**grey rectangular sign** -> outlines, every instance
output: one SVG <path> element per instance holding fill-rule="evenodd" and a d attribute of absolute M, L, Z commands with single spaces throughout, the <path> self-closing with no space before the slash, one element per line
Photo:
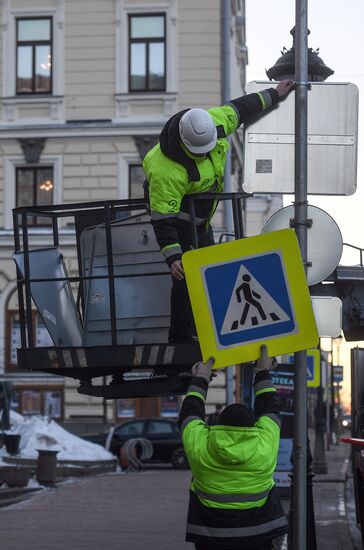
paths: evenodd
<path fill-rule="evenodd" d="M 312 83 L 308 93 L 308 170 L 307 181 L 309 194 L 328 195 L 351 195 L 356 191 L 357 179 L 358 117 L 358 88 L 353 83 Z M 274 193 L 287 194 L 294 193 L 295 117 L 295 93 L 293 90 L 286 99 L 270 112 L 260 117 L 244 129 L 244 166 L 243 189 L 249 193 Z M 270 87 L 275 87 L 277 83 L 253 81 L 247 84 L 246 91 L 252 93 Z"/>

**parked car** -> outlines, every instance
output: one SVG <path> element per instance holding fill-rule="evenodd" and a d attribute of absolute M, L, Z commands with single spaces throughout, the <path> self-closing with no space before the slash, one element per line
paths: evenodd
<path fill-rule="evenodd" d="M 184 469 L 188 468 L 188 462 L 183 448 L 178 426 L 176 421 L 171 419 L 155 418 L 139 419 L 124 422 L 113 427 L 107 433 L 91 434 L 84 435 L 83 439 L 102 445 L 118 457 L 120 457 L 120 451 L 126 441 L 132 438 L 144 438 L 150 441 L 153 446 L 153 454 L 151 458 L 148 462 L 158 463 L 171 463 L 176 469 Z"/>

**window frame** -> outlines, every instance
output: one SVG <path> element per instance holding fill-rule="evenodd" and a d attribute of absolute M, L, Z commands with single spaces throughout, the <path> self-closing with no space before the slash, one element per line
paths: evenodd
<path fill-rule="evenodd" d="M 15 95 L 25 97 L 34 96 L 53 95 L 53 36 L 53 16 L 28 16 L 30 17 L 22 16 L 15 17 L 15 57 L 16 61 L 15 76 Z M 50 47 L 51 58 L 50 79 L 50 89 L 46 91 L 36 91 L 35 88 L 36 76 L 35 72 L 36 68 L 35 58 L 36 48 L 39 45 L 49 45 Z M 19 43 L 18 32 L 19 32 L 18 25 L 19 21 L 29 21 L 32 20 L 46 20 L 50 21 L 50 40 L 25 41 Z M 24 46 L 24 45 L 32 47 L 32 91 L 28 92 L 18 92 L 18 50 L 19 46 Z"/>
<path fill-rule="evenodd" d="M 52 202 L 49 204 L 51 205 L 55 204 L 54 199 L 54 186 L 55 188 L 54 179 L 54 166 L 51 164 L 44 164 L 38 165 L 19 165 L 15 166 L 15 207 L 18 208 L 18 197 L 19 193 L 18 186 L 18 175 L 20 170 L 28 170 L 33 172 L 33 196 L 34 202 L 33 206 L 39 206 L 36 199 L 37 195 L 37 181 L 36 174 L 38 170 L 47 169 L 52 170 L 52 182 L 53 186 L 52 191 Z M 33 222 L 29 216 L 28 219 L 28 227 L 49 227 L 52 223 L 50 218 L 39 218 L 34 215 Z"/>
<path fill-rule="evenodd" d="M 166 12 L 148 12 L 144 13 L 128 13 L 128 93 L 150 93 L 154 92 L 159 93 L 167 91 L 167 16 Z M 132 18 L 153 17 L 160 17 L 163 16 L 163 26 L 164 34 L 163 39 L 159 37 L 157 38 L 143 38 L 131 39 L 131 30 Z M 164 88 L 150 88 L 150 84 L 149 63 L 150 59 L 149 50 L 149 45 L 152 43 L 157 43 L 163 41 L 164 47 L 164 56 L 163 60 L 164 64 Z M 132 44 L 136 43 L 146 44 L 146 55 L 145 78 L 145 87 L 138 89 L 132 89 L 131 56 Z"/>

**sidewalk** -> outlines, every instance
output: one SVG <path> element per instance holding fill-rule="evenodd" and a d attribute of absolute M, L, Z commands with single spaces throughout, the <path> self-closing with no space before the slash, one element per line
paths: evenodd
<path fill-rule="evenodd" d="M 147 547 L 150 550 L 192 550 L 192 546 L 184 542 L 184 537 L 188 498 L 188 488 L 191 471 L 178 471 L 168 468 L 150 469 L 140 473 L 124 474 L 115 473 L 81 480 L 74 479 L 58 485 L 56 489 L 46 489 L 30 499 L 10 507 L 0 509 L 0 550 L 143 550 Z"/>
<path fill-rule="evenodd" d="M 184 542 L 184 536 L 188 499 L 189 471 L 178 471 L 163 466 L 151 468 L 141 473 L 123 474 L 115 473 L 84 479 L 72 479 L 58 485 L 56 489 L 45 489 L 27 500 L 9 507 L 0 509 L 0 550 L 70 550 L 144 550 L 146 546 L 151 550 L 192 550 L 193 546 Z M 328 474 L 315 476 L 313 489 L 316 524 L 317 546 L 318 550 L 356 550 L 351 541 L 350 530 L 345 508 L 345 480 L 349 465 L 344 461 L 349 457 L 350 446 L 341 443 L 327 451 Z"/>
<path fill-rule="evenodd" d="M 338 445 L 331 445 L 329 451 L 326 451 L 326 459 L 328 470 L 327 474 L 316 474 L 314 478 L 313 492 L 316 529 L 317 548 L 321 550 L 356 550 L 351 537 L 351 526 L 346 507 L 345 496 L 346 484 L 351 471 L 350 456 L 351 449 L 349 445 L 339 442 Z M 313 452 L 314 441 L 313 439 L 311 449 Z M 355 530 L 359 533 L 359 531 L 355 526 Z"/>

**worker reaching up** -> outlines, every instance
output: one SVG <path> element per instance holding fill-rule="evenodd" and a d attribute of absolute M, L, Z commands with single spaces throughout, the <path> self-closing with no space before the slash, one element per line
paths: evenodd
<path fill-rule="evenodd" d="M 248 123 L 259 113 L 268 111 L 281 100 L 285 98 L 294 85 L 290 80 L 284 80 L 279 82 L 276 88 L 270 88 L 234 99 L 222 106 L 211 108 L 207 110 L 196 108 L 180 111 L 169 119 L 162 130 L 158 143 L 145 156 L 143 164 L 149 196 L 151 215 L 151 220 L 158 243 L 171 271 L 173 285 L 171 295 L 171 321 L 169 339 L 171 343 L 191 340 L 194 336 L 194 324 L 181 259 L 183 252 L 191 249 L 193 242 L 187 196 L 210 192 L 218 193 L 223 191 L 223 177 L 229 145 L 227 138 L 243 123 Z M 218 203 L 215 200 L 201 200 L 196 202 L 196 212 L 198 247 L 214 244 L 210 222 Z"/>
<path fill-rule="evenodd" d="M 280 438 L 280 416 L 276 391 L 269 371 L 276 366 L 276 360 L 268 357 L 266 345 L 262 345 L 260 357 L 255 365 L 254 391 L 255 395 L 254 410 L 242 404 L 229 405 L 222 411 L 217 425 L 209 426 L 205 424 L 205 403 L 213 362 L 212 358 L 206 363 L 197 363 L 192 369 L 193 377 L 179 415 L 179 423 L 183 444 L 193 475 L 190 488 L 190 496 L 187 522 L 186 541 L 195 543 L 196 550 L 268 550 L 279 548 L 287 528 L 286 521 L 273 477 L 276 465 Z"/>

